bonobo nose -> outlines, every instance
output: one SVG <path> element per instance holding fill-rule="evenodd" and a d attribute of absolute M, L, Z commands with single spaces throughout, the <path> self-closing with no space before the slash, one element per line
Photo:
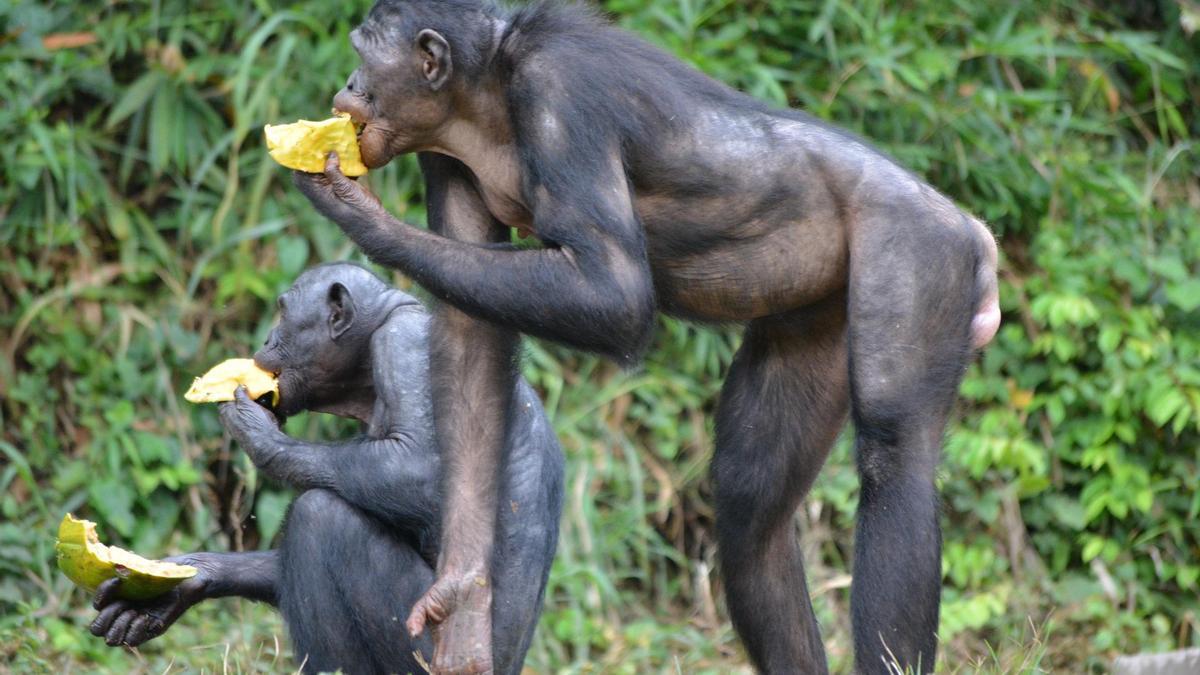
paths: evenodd
<path fill-rule="evenodd" d="M 353 123 L 357 124 L 361 124 L 365 122 L 365 118 L 353 92 L 347 87 L 340 90 L 333 99 L 333 110 L 337 113 L 349 113 Z"/>

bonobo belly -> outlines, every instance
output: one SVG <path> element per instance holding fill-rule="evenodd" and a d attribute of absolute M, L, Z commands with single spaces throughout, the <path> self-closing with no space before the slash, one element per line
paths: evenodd
<path fill-rule="evenodd" d="M 779 313 L 813 303 L 846 285 L 848 252 L 841 229 L 808 222 L 793 222 L 765 228 L 761 223 L 743 224 L 732 233 L 713 238 L 697 250 L 679 245 L 681 232 L 673 232 L 667 237 L 656 237 L 653 228 L 648 233 L 648 246 L 660 308 L 667 313 L 691 319 L 714 321 L 743 321 Z"/>

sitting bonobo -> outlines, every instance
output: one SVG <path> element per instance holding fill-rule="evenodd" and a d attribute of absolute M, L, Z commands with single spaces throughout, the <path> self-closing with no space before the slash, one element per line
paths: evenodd
<path fill-rule="evenodd" d="M 412 639 L 401 627 L 413 604 L 432 584 L 440 539 L 440 464 L 431 411 L 426 314 L 420 303 L 358 266 L 339 262 L 308 269 L 278 301 L 280 321 L 254 359 L 261 367 L 279 374 L 280 416 L 310 409 L 356 419 L 367 425 L 364 437 L 323 445 L 285 436 L 273 414 L 238 390 L 236 401 L 220 406 L 221 422 L 266 476 L 301 491 L 291 506 L 278 549 L 262 552 L 227 553 L 199 552 L 170 559 L 197 567 L 200 573 L 160 598 L 139 603 L 114 599 L 119 579 L 107 581 L 98 588 L 94 603 L 99 612 L 90 629 L 110 645 L 138 645 L 163 633 L 188 607 L 208 598 L 239 596 L 271 603 L 280 609 L 291 635 L 295 657 L 310 672 L 341 670 L 348 673 L 423 672 L 413 652 L 432 657 L 429 637 Z M 539 615 L 545 586 L 556 545 L 562 486 L 562 454 L 534 391 L 518 378 L 507 415 L 506 466 L 499 489 L 503 506 L 497 513 L 491 643 L 497 673 L 519 673 Z"/>

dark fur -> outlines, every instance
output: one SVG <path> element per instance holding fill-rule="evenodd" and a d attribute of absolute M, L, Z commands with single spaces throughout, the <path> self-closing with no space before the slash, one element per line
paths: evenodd
<path fill-rule="evenodd" d="M 413 653 L 432 659 L 432 642 L 427 635 L 412 640 L 402 626 L 411 608 L 433 581 L 441 523 L 440 459 L 433 432 L 426 338 L 428 318 L 416 300 L 388 287 L 363 268 L 341 263 L 309 269 L 281 299 L 286 315 L 256 358 L 263 367 L 283 371 L 282 400 L 306 401 L 313 408 L 369 419 L 364 437 L 330 444 L 314 444 L 289 438 L 276 429 L 239 420 L 241 412 L 258 413 L 257 405 L 244 397 L 222 409 L 223 421 L 266 476 L 302 491 L 291 506 L 278 550 L 260 553 L 196 553 L 174 559 L 201 568 L 201 582 L 161 600 L 144 603 L 111 602 L 106 588 L 96 602 L 101 612 L 91 630 L 114 644 L 139 644 L 161 633 L 191 604 L 213 597 L 240 596 L 272 603 L 280 609 L 292 639 L 292 647 L 305 672 L 388 673 L 424 672 Z M 556 440 L 533 391 L 514 374 L 504 451 L 507 462 L 499 487 L 503 500 L 497 516 L 497 541 L 491 578 L 494 589 L 492 642 L 497 673 L 519 674 L 537 622 L 556 542 L 562 495 L 562 457 Z M 352 323 L 331 343 L 327 331 L 333 325 L 322 299 L 353 315 Z M 343 349 L 346 363 L 335 362 Z M 293 368 L 299 377 L 286 377 Z"/>
<path fill-rule="evenodd" d="M 502 416 L 481 420 L 480 410 L 504 410 L 501 380 L 510 375 L 515 330 L 636 364 L 649 344 L 657 310 L 704 322 L 744 322 L 747 331 L 721 395 L 713 470 L 720 552 L 732 618 L 756 666 L 768 672 L 823 672 L 826 663 L 805 586 L 793 517 L 849 412 L 855 421 L 862 488 L 852 599 L 857 667 L 863 672 L 887 672 L 886 659 L 926 671 L 934 665 L 940 587 L 940 547 L 934 479 L 943 427 L 973 346 L 985 344 L 996 327 L 995 245 L 985 227 L 864 140 L 798 111 L 775 109 L 713 80 L 574 4 L 540 2 L 514 10 L 466 0 L 380 0 L 360 30 L 369 39 L 356 43 L 364 64 L 334 101 L 373 129 L 406 125 L 423 131 L 379 151 L 377 160 L 417 150 L 429 188 L 432 234 L 398 221 L 337 172 L 296 177 L 296 184 L 372 258 L 408 274 L 453 308 L 442 308 L 434 357 L 445 376 L 476 378 L 472 389 L 435 390 L 439 426 L 475 428 L 442 438 L 452 463 L 445 482 L 451 488 L 485 480 L 501 459 L 490 449 Z M 489 539 L 476 514 L 489 497 L 447 506 L 467 526 L 443 540 L 446 549 Z M 446 36 L 450 54 L 430 55 L 403 42 L 429 26 Z M 522 251 L 502 244 L 505 226 L 533 230 L 545 248 Z M 376 93 L 405 101 L 391 110 L 370 102 Z M 377 53 L 400 54 L 397 65 L 378 65 Z M 462 79 L 446 74 L 463 63 Z"/>

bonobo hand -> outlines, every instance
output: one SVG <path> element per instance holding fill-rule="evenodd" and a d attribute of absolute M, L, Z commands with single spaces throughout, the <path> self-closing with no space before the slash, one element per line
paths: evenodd
<path fill-rule="evenodd" d="M 334 222 L 344 229 L 349 225 L 364 224 L 378 217 L 386 214 L 378 199 L 357 181 L 347 177 L 341 172 L 338 157 L 334 151 L 328 155 L 324 173 L 312 173 L 293 171 L 293 182 L 320 213 Z"/>
<path fill-rule="evenodd" d="M 114 646 L 125 645 L 135 647 L 164 633 L 188 608 L 205 599 L 205 593 L 216 572 L 202 557 L 184 555 L 165 559 L 170 562 L 195 566 L 199 572 L 166 593 L 153 599 L 136 601 L 116 599 L 116 595 L 122 580 L 118 577 L 110 579 L 100 584 L 94 596 L 93 605 L 99 613 L 90 626 L 90 632 L 97 637 L 104 637 L 107 645 Z"/>
<path fill-rule="evenodd" d="M 235 401 L 220 404 L 220 420 L 227 431 L 242 448 L 262 474 L 270 479 L 301 490 L 328 484 L 329 462 L 326 455 L 306 448 L 284 434 L 275 415 L 265 407 L 250 399 L 244 387 L 238 387 L 235 391 Z"/>
<path fill-rule="evenodd" d="M 221 404 L 219 408 L 220 420 L 225 429 L 240 445 L 253 455 L 253 450 L 266 444 L 265 442 L 281 432 L 278 420 L 270 410 L 250 399 L 244 386 L 239 386 L 235 391 L 234 401 Z"/>
<path fill-rule="evenodd" d="M 422 633 L 427 622 L 434 625 L 435 646 L 431 672 L 435 675 L 471 675 L 492 672 L 491 623 L 491 587 L 485 574 L 470 573 L 466 574 L 445 574 L 438 579 L 414 606 L 405 625 L 413 637 Z"/>

